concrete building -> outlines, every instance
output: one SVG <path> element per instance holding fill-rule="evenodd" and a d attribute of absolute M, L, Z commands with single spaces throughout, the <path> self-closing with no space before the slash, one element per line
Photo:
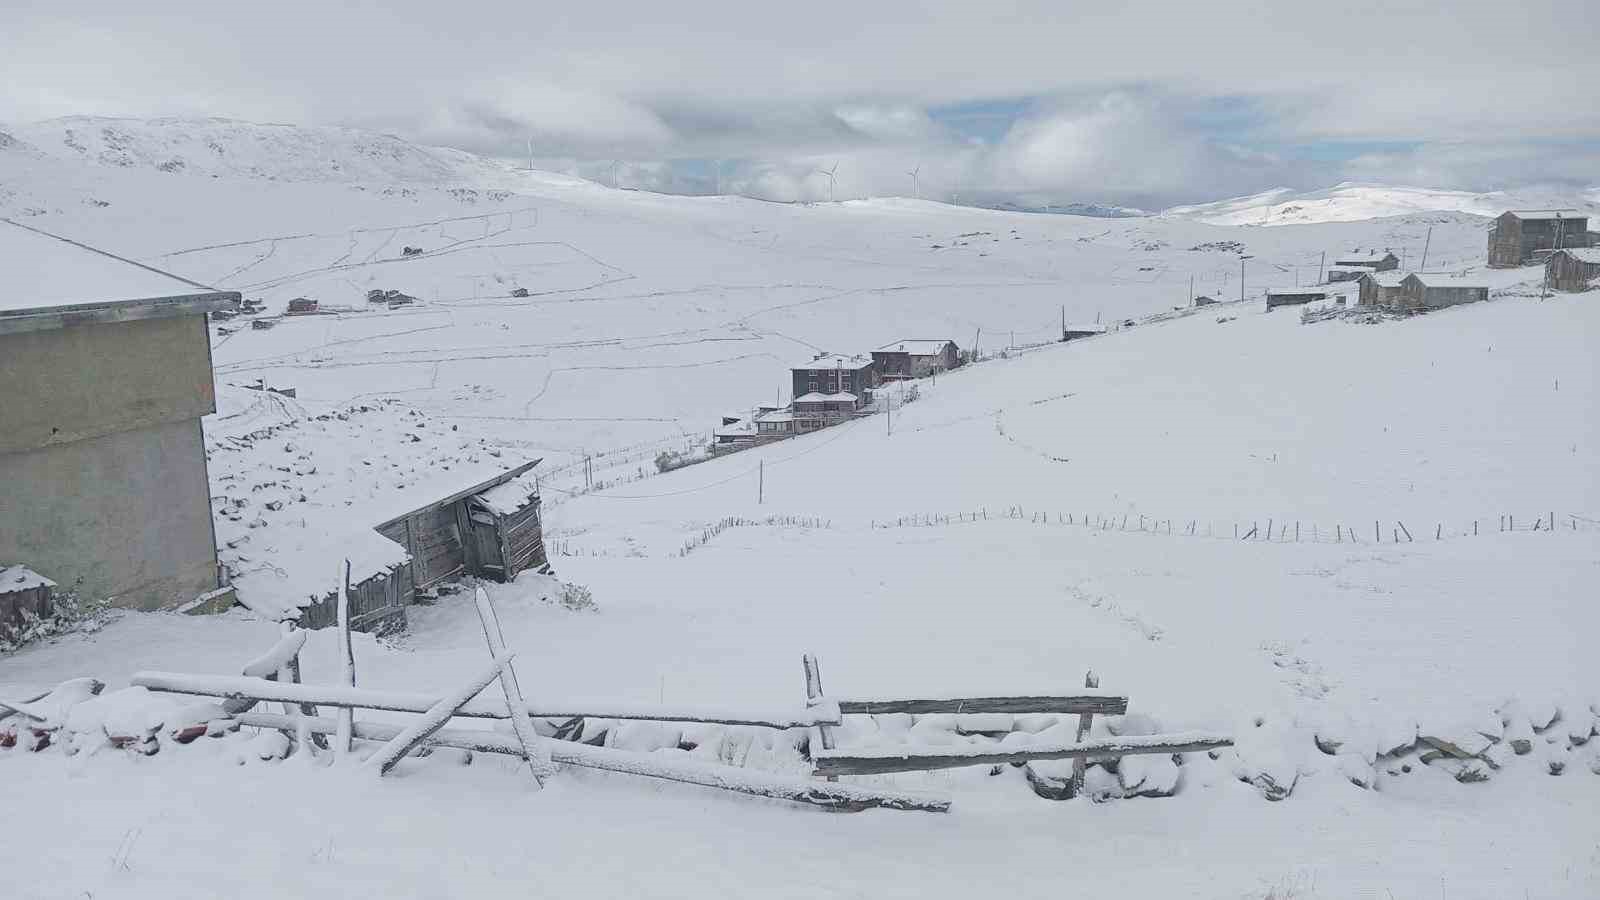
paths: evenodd
<path fill-rule="evenodd" d="M 1600 247 L 1591 248 L 1562 250 L 1553 253 L 1546 259 L 1546 283 L 1551 289 L 1569 292 L 1582 292 L 1596 288 L 1600 277 Z"/>
<path fill-rule="evenodd" d="M 871 355 L 881 381 L 910 379 L 927 377 L 936 372 L 954 369 L 960 364 L 958 347 L 951 340 L 903 340 L 885 346 L 873 351 Z"/>
<path fill-rule="evenodd" d="M 219 291 L 9 220 L 0 221 L 0 330 L 0 564 L 22 564 L 88 599 L 109 598 L 122 607 L 159 608 L 189 601 L 218 587 L 219 577 L 201 420 L 216 404 L 206 313 L 238 305 L 238 293 Z"/>
<path fill-rule="evenodd" d="M 1413 273 L 1406 276 L 1401 282 L 1398 289 L 1397 307 L 1401 310 L 1418 311 L 1437 309 L 1460 304 L 1488 300 L 1488 288 L 1464 278 L 1450 275 Z"/>
<path fill-rule="evenodd" d="M 876 365 L 872 359 L 860 356 L 847 356 L 836 354 L 820 354 L 812 359 L 792 368 L 792 395 L 796 398 L 813 393 L 832 394 L 841 392 L 856 394 L 865 402 L 871 402 L 871 392 L 879 383 Z"/>
<path fill-rule="evenodd" d="M 1510 210 L 1497 217 L 1488 237 L 1487 262 L 1490 267 L 1517 267 L 1531 259 L 1535 251 L 1582 247 L 1588 246 L 1588 217 L 1575 209 L 1555 210 Z"/>

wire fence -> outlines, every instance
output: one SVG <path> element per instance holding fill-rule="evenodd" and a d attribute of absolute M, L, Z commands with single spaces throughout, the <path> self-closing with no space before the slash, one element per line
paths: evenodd
<path fill-rule="evenodd" d="M 1397 519 L 1380 519 L 1361 524 L 1335 523 L 1330 527 L 1324 522 L 1270 517 L 1261 520 L 1217 522 L 1212 520 L 1159 518 L 1135 513 L 1047 512 L 1016 505 L 990 512 L 987 508 L 951 513 L 916 513 L 870 522 L 871 529 L 941 527 L 993 521 L 1022 521 L 1041 526 L 1079 527 L 1092 530 L 1155 534 L 1178 537 L 1277 543 L 1336 543 L 1369 544 L 1407 543 L 1519 532 L 1600 532 L 1600 520 L 1576 513 L 1558 513 L 1551 509 L 1524 518 L 1508 512 L 1495 518 L 1453 522 L 1435 521 L 1433 530 Z"/>

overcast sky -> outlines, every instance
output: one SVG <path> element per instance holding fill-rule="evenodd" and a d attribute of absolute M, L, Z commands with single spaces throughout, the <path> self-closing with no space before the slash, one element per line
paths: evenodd
<path fill-rule="evenodd" d="M 828 182 L 813 170 L 837 165 L 837 196 L 911 194 L 915 167 L 924 196 L 1015 200 L 1024 203 L 1100 202 L 1150 207 L 1250 193 L 1275 186 L 1320 187 L 1348 179 L 1484 190 L 1538 183 L 1600 184 L 1600 4 L 1595 0 L 1317 2 L 1249 0 L 1097 3 L 862 0 L 560 3 L 441 0 L 223 2 L 0 0 L 0 122 L 70 115 L 216 115 L 261 121 L 352 125 L 386 130 L 415 140 L 505 156 L 523 156 L 530 137 L 541 163 L 605 176 L 618 158 L 624 184 L 694 192 L 714 190 L 719 159 L 725 188 L 784 200 L 826 197 Z"/>

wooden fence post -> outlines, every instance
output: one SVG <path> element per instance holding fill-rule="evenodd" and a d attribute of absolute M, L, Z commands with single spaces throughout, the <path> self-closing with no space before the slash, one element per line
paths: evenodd
<path fill-rule="evenodd" d="M 818 663 L 815 656 L 809 653 L 803 655 L 803 665 L 805 676 L 808 709 L 825 701 Z M 817 725 L 816 736 L 824 750 L 835 750 L 835 739 L 830 725 Z M 837 776 L 828 776 L 828 781 L 837 781 Z"/>
<path fill-rule="evenodd" d="M 547 748 L 533 727 L 523 695 L 513 667 L 508 662 L 498 675 L 507 703 L 507 709 L 515 735 L 522 747 L 537 785 L 543 787 L 543 778 L 554 773 L 555 769 Z M 481 586 L 475 590 L 475 601 L 491 656 L 498 657 L 505 655 L 507 651 L 497 613 L 488 594 Z"/>
<path fill-rule="evenodd" d="M 401 731 L 367 760 L 364 766 L 377 770 L 379 775 L 388 774 L 399 761 L 447 724 L 457 710 L 464 706 L 500 675 L 514 657 L 515 653 L 505 653 L 496 657 L 490 666 L 479 673 L 470 681 L 445 698 L 441 699 L 412 724 Z"/>
<path fill-rule="evenodd" d="M 1081 757 L 1074 760 L 1070 795 L 1074 797 L 1081 795 L 1084 788 L 1087 765 L 1087 760 Z M 1081 743 L 1085 740 L 1091 728 L 1093 713 L 1081 713 L 1078 717 L 1076 733 L 1076 742 Z M 1085 676 L 1085 688 L 1095 689 L 1099 687 L 1099 678 L 1091 669 Z"/>
<path fill-rule="evenodd" d="M 350 622 L 349 595 L 351 564 L 347 558 L 344 563 L 339 583 L 337 613 L 338 641 L 341 663 L 341 679 L 346 686 L 355 688 L 356 680 Z M 336 757 L 341 758 L 351 752 L 353 739 L 353 708 L 341 707 L 336 712 L 337 729 L 334 748 Z"/>

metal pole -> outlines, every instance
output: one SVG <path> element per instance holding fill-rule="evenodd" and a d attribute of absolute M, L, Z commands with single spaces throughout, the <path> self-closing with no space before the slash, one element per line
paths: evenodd
<path fill-rule="evenodd" d="M 1245 299 L 1245 260 L 1241 258 L 1241 270 L 1240 293 L 1240 299 L 1241 301 Z"/>
<path fill-rule="evenodd" d="M 1430 225 L 1425 242 L 1425 246 L 1421 262 L 1418 271 L 1422 272 L 1426 271 L 1426 262 L 1431 242 L 1431 233 L 1434 228 Z"/>
<path fill-rule="evenodd" d="M 764 459 L 758 462 L 758 504 L 764 503 Z"/>

